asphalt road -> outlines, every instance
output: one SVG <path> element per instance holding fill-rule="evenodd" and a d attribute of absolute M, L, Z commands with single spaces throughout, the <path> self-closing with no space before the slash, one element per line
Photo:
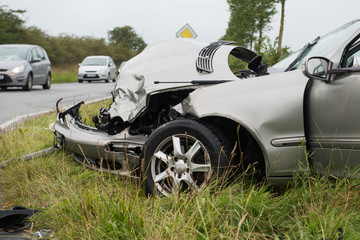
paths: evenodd
<path fill-rule="evenodd" d="M 70 106 L 82 101 L 86 102 L 102 98 L 111 97 L 111 93 L 116 83 L 93 82 L 89 83 L 85 82 L 81 83 L 53 84 L 49 90 L 45 90 L 40 86 L 34 86 L 31 92 L 24 91 L 20 88 L 9 88 L 5 91 L 0 89 L 0 130 L 9 127 L 14 120 L 19 120 L 25 116 L 29 116 L 43 112 L 56 109 L 56 103 L 58 99 L 63 98 L 60 104 L 60 107 Z"/>

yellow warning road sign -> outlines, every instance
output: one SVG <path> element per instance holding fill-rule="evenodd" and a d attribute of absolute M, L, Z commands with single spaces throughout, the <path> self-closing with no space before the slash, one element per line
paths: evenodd
<path fill-rule="evenodd" d="M 198 35 L 196 33 L 191 27 L 188 23 L 184 25 L 176 34 L 177 37 L 180 38 L 191 38 L 195 39 Z"/>

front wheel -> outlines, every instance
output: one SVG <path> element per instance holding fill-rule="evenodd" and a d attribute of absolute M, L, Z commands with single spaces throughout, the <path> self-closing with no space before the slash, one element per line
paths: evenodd
<path fill-rule="evenodd" d="M 24 89 L 22 90 L 31 91 L 33 84 L 33 77 L 31 73 L 28 74 L 26 85 L 22 88 Z"/>
<path fill-rule="evenodd" d="M 110 80 L 110 74 L 108 74 L 107 79 L 105 81 L 107 84 Z"/>
<path fill-rule="evenodd" d="M 43 89 L 50 89 L 51 85 L 51 74 L 49 73 L 47 77 L 46 83 L 42 85 Z"/>
<path fill-rule="evenodd" d="M 191 190 L 199 190 L 208 184 L 211 176 L 218 177 L 223 176 L 229 166 L 226 155 L 229 151 L 228 145 L 220 133 L 215 133 L 215 131 L 208 126 L 196 121 L 183 119 L 169 122 L 161 126 L 153 132 L 147 140 L 144 146 L 142 156 L 144 160 L 142 168 L 146 195 L 167 195 L 176 192 Z"/>

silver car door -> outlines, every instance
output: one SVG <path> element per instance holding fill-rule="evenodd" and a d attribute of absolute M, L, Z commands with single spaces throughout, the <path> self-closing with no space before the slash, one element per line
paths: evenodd
<path fill-rule="evenodd" d="M 39 69 L 39 79 L 42 84 L 46 82 L 47 78 L 47 62 L 44 54 L 42 50 L 43 49 L 37 48 L 36 47 L 37 56 L 40 60 Z"/>
<path fill-rule="evenodd" d="M 338 176 L 351 175 L 355 175 L 360 176 L 358 169 L 360 162 L 360 48 L 359 35 L 344 48 L 343 48 L 341 56 L 335 63 L 340 69 L 350 68 L 352 72 L 335 75 L 331 81 L 310 80 L 308 87 L 307 96 L 305 99 L 305 118 L 307 145 L 311 152 L 311 156 L 310 160 L 313 164 L 315 173 L 328 174 L 333 174 Z"/>

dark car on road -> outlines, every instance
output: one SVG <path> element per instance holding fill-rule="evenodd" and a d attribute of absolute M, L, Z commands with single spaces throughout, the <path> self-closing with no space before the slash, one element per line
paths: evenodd
<path fill-rule="evenodd" d="M 45 89 L 49 89 L 51 85 L 51 63 L 45 50 L 39 46 L 35 45 L 21 44 L 4 44 L 0 46 L 0 89 L 5 90 L 9 87 L 21 87 L 25 90 L 30 91 L 34 85 L 41 85 Z"/>

